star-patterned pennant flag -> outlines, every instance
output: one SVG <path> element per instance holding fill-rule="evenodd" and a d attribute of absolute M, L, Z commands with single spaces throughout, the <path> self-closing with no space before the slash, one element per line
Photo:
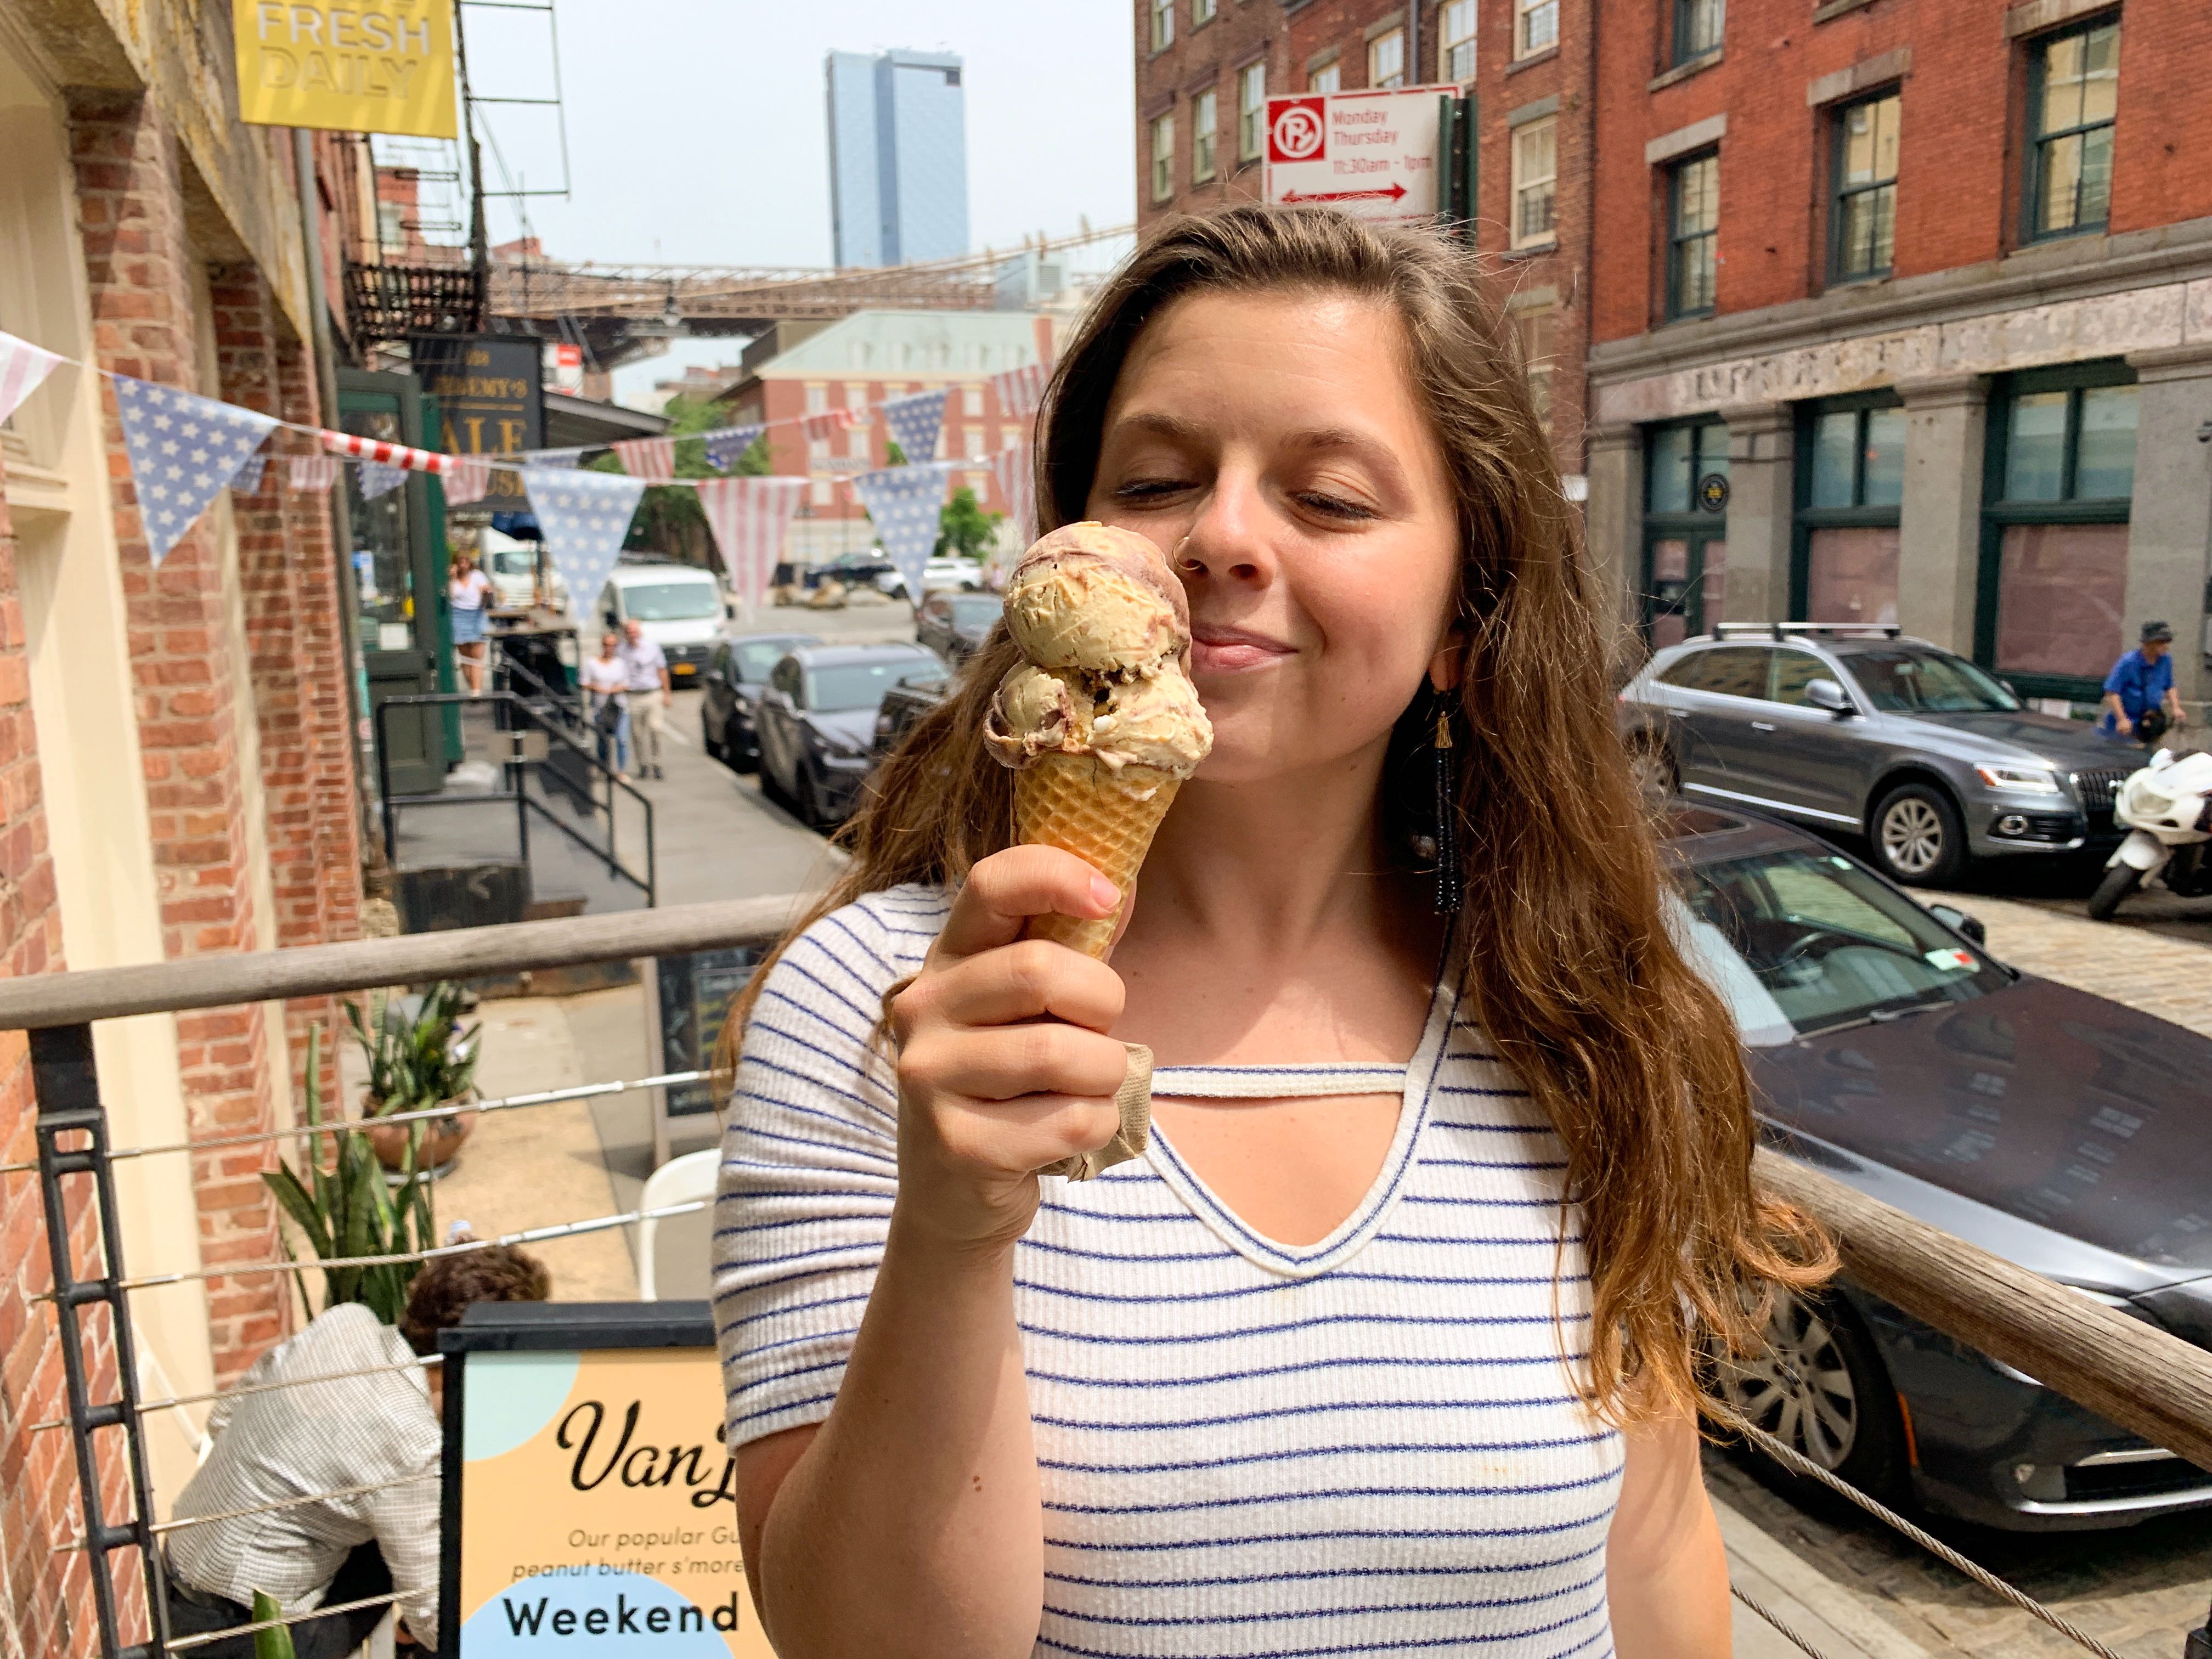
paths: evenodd
<path fill-rule="evenodd" d="M 933 550 L 939 531 L 939 515 L 951 463 L 931 463 L 860 474 L 850 480 L 855 494 L 869 514 L 889 559 L 899 571 L 910 596 L 919 601 L 922 590 L 924 568 Z"/>
<path fill-rule="evenodd" d="M 149 557 L 157 566 L 277 424 L 274 417 L 168 387 L 118 374 L 112 378 Z"/>
<path fill-rule="evenodd" d="M 0 422 L 5 422 L 55 368 L 68 360 L 11 335 L 0 331 Z"/>
<path fill-rule="evenodd" d="M 491 465 L 489 457 L 473 455 L 459 455 L 450 458 L 450 463 L 445 470 L 444 484 L 446 501 L 450 505 L 462 505 L 482 501 L 488 492 Z"/>
<path fill-rule="evenodd" d="M 736 592 L 746 606 L 757 605 L 764 596 L 775 566 L 782 557 L 788 526 L 810 482 L 805 477 L 750 477 L 732 479 L 703 480 L 697 484 L 698 497 Z"/>
<path fill-rule="evenodd" d="M 989 378 L 1002 416 L 1018 416 L 1033 414 L 1038 408 L 1051 372 L 1047 365 L 1037 363 L 994 374 Z"/>
<path fill-rule="evenodd" d="M 246 459 L 231 478 L 228 486 L 235 495 L 251 497 L 260 490 L 269 458 L 265 451 L 257 451 Z"/>
<path fill-rule="evenodd" d="M 380 462 L 365 460 L 360 463 L 360 490 L 364 501 L 374 501 L 398 489 L 406 481 L 407 472 L 405 469 Z"/>
<path fill-rule="evenodd" d="M 709 465 L 724 472 L 731 471 L 765 430 L 764 424 L 757 423 L 721 429 L 703 434 L 706 459 Z"/>
<path fill-rule="evenodd" d="M 943 388 L 890 399 L 881 406 L 887 428 L 909 465 L 925 464 L 935 460 L 948 392 Z"/>
<path fill-rule="evenodd" d="M 585 449 L 579 447 L 540 450 L 522 453 L 517 458 L 525 467 L 577 468 Z"/>
<path fill-rule="evenodd" d="M 289 486 L 295 490 L 328 490 L 337 481 L 341 464 L 336 457 L 329 455 L 295 456 L 287 458 Z"/>
<path fill-rule="evenodd" d="M 525 473 L 525 487 L 545 544 L 564 578 L 579 616 L 589 616 L 599 592 L 618 556 L 632 517 L 647 484 L 645 480 L 623 475 L 570 469 L 535 469 Z"/>
<path fill-rule="evenodd" d="M 1030 444 L 1024 443 L 1000 451 L 991 458 L 991 466 L 1007 509 L 1007 516 L 1019 546 L 1025 547 L 1040 534 L 1036 522 L 1033 453 Z"/>
<path fill-rule="evenodd" d="M 675 441 L 667 436 L 618 441 L 611 445 L 628 475 L 653 483 L 668 483 L 674 480 Z"/>

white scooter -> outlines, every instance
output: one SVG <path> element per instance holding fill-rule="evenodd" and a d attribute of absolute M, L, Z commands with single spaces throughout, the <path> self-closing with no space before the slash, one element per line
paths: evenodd
<path fill-rule="evenodd" d="M 2178 896 L 2193 897 L 2212 893 L 2212 859 L 2206 858 L 2205 847 L 2212 839 L 2212 753 L 2194 752 L 2178 757 L 2161 749 L 2147 767 L 2133 774 L 2122 785 L 2115 802 L 2115 819 L 2130 830 L 2108 864 L 2106 872 L 2086 908 L 2092 920 L 2109 920 L 2121 903 L 2147 881 L 2155 878 Z"/>

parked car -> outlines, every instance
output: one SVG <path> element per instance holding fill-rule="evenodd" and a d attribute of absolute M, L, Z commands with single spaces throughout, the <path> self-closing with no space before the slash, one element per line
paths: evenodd
<path fill-rule="evenodd" d="M 983 587 L 983 571 L 980 561 L 962 556 L 949 555 L 931 557 L 926 563 L 922 579 L 923 597 L 942 591 L 975 592 Z"/>
<path fill-rule="evenodd" d="M 726 635 L 714 643 L 704 676 L 701 714 L 702 745 L 708 756 L 740 772 L 754 770 L 759 760 L 755 714 L 760 694 L 775 665 L 791 650 L 821 643 L 816 635 L 789 633 Z"/>
<path fill-rule="evenodd" d="M 703 568 L 666 559 L 625 559 L 615 566 L 599 595 L 595 627 L 620 630 L 630 619 L 640 622 L 644 636 L 659 645 L 667 660 L 672 685 L 678 690 L 696 682 L 705 671 L 714 644 L 731 609 L 716 575 Z"/>
<path fill-rule="evenodd" d="M 1763 1137 L 1779 1152 L 2107 1306 L 2212 1348 L 2212 1182 L 2202 1149 L 2212 1111 L 2212 1041 L 2148 1014 L 2009 969 L 1991 957 L 1973 919 L 1947 906 L 1923 908 L 1858 861 L 1778 821 L 1685 804 L 1671 820 L 1691 955 L 1735 1012 L 1759 1100 Z M 1782 1297 L 1770 1324 L 1771 1357 L 1719 1373 L 1722 1388 L 1747 1418 L 1864 1491 L 2012 1530 L 2109 1528 L 2212 1503 L 2212 1478 L 1845 1280 L 1815 1297 Z"/>
<path fill-rule="evenodd" d="M 916 615 L 916 640 L 956 668 L 980 649 L 1003 614 L 1004 604 L 1000 595 L 984 592 L 936 592 L 924 601 Z"/>
<path fill-rule="evenodd" d="M 835 578 L 849 590 L 858 586 L 872 586 L 892 598 L 905 597 L 906 586 L 896 566 L 878 548 L 844 552 L 820 564 L 804 568 L 804 586 L 808 588 L 817 586 L 825 580 Z"/>
<path fill-rule="evenodd" d="M 916 722 L 945 697 L 950 684 L 941 667 L 934 677 L 914 676 L 898 682 L 885 693 L 874 721 L 872 756 L 878 762 L 888 756 Z"/>
<path fill-rule="evenodd" d="M 1658 652 L 1619 695 L 1623 735 L 1650 790 L 1757 807 L 1813 824 L 1865 834 L 1882 872 L 1900 883 L 1939 886 L 1954 883 L 1970 860 L 2117 845 L 2112 811 L 2115 790 L 2140 763 L 2130 749 L 2087 724 L 2027 709 L 2004 684 L 1965 659 L 1895 629 L 1790 623 L 1727 628 Z"/>
<path fill-rule="evenodd" d="M 884 694 L 903 679 L 944 676 L 944 666 L 934 655 L 910 643 L 815 645 L 793 649 L 776 664 L 757 702 L 755 718 L 763 787 L 791 802 L 801 820 L 824 828 L 848 816 L 872 763 L 870 751 L 878 710 Z"/>

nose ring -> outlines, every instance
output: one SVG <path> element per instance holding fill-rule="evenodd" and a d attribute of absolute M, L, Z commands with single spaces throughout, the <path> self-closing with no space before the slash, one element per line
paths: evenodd
<path fill-rule="evenodd" d="M 1201 561 L 1182 556 L 1182 550 L 1188 544 L 1190 538 L 1187 537 L 1177 544 L 1174 562 L 1177 568 L 1188 572 L 1199 572 L 1204 568 Z"/>

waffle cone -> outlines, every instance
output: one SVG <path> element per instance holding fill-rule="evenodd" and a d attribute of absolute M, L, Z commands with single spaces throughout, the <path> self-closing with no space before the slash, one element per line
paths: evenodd
<path fill-rule="evenodd" d="M 1125 906 L 1158 827 L 1175 798 L 1181 781 L 1171 773 L 1134 764 L 1114 770 L 1089 756 L 1046 754 L 1018 772 L 1014 780 L 1013 827 L 1017 842 L 1057 847 L 1086 860 L 1122 890 Z M 1105 957 L 1121 914 L 1091 921 L 1053 915 L 1035 918 L 1028 926 L 1028 936 L 1054 939 L 1095 958 Z"/>

